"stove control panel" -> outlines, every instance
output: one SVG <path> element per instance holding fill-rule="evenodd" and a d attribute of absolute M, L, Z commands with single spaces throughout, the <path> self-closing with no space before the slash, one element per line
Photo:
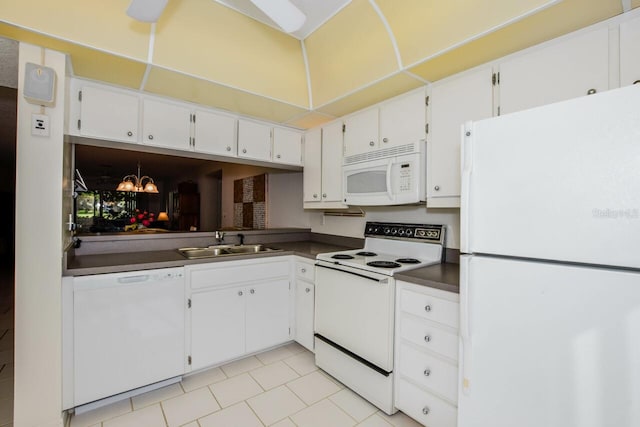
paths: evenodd
<path fill-rule="evenodd" d="M 379 237 L 402 240 L 424 241 L 426 242 L 444 244 L 445 225 L 419 224 L 391 223 L 371 222 L 367 222 L 365 228 L 365 237 Z"/>

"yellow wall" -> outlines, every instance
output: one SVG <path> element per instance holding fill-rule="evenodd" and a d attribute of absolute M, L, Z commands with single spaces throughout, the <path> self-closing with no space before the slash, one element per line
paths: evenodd
<path fill-rule="evenodd" d="M 171 1 L 157 25 L 153 60 L 154 64 L 195 75 L 209 80 L 304 107 L 308 107 L 306 75 L 300 41 L 234 11 L 211 0 L 190 0 L 186 1 Z"/>
<path fill-rule="evenodd" d="M 308 59 L 314 106 L 327 104 L 346 94 L 387 76 L 399 69 L 391 41 L 378 15 L 367 0 L 354 0 L 348 6 L 308 37 L 305 41 Z"/>

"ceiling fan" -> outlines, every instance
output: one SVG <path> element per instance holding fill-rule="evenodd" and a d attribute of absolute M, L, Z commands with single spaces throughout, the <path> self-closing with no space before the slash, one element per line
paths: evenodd
<path fill-rule="evenodd" d="M 305 14 L 289 0 L 249 0 L 286 32 L 289 33 L 296 31 L 301 28 L 306 19 Z M 157 21 L 168 3 L 168 0 L 132 0 L 127 10 L 127 15 L 139 21 L 152 23 Z"/>

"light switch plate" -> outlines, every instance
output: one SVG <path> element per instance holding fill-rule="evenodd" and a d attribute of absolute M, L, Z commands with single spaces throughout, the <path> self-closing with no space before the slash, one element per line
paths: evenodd
<path fill-rule="evenodd" d="M 46 137 L 50 136 L 49 119 L 48 115 L 38 114 L 32 114 L 31 129 L 31 134 L 34 136 L 42 136 Z"/>

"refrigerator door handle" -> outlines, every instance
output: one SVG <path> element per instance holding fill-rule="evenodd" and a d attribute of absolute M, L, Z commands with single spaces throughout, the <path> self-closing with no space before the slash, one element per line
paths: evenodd
<path fill-rule="evenodd" d="M 460 335 L 459 358 L 460 362 L 459 371 L 459 387 L 460 391 L 463 395 L 468 396 L 469 392 L 471 376 L 471 353 L 472 355 L 471 346 L 470 316 L 469 309 L 470 305 L 469 296 L 469 272 L 472 256 L 470 255 L 462 255 L 460 258 Z"/>
<path fill-rule="evenodd" d="M 472 253 L 469 244 L 469 223 L 470 217 L 469 213 L 470 205 L 470 192 L 472 169 L 473 149 L 472 151 L 473 129 L 472 121 L 467 121 L 461 128 L 461 192 L 460 210 L 461 214 L 460 247 L 461 252 L 466 253 Z"/>

